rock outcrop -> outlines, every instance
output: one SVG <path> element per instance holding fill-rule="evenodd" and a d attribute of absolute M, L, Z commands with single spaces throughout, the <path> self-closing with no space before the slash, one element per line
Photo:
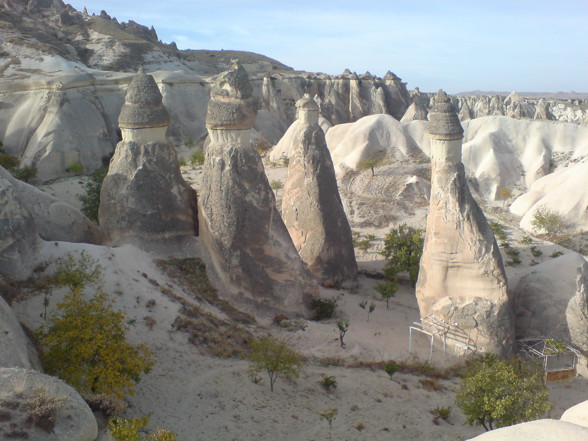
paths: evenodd
<path fill-rule="evenodd" d="M 588 428 L 588 400 L 571 407 L 567 409 L 561 416 L 560 420 L 563 421 L 579 425 Z"/>
<path fill-rule="evenodd" d="M 181 175 L 178 160 L 174 147 L 167 143 L 165 136 L 169 120 L 168 114 L 162 103 L 161 94 L 152 76 L 146 74 L 140 70 L 129 87 L 119 120 L 123 141 L 119 142 L 110 164 L 109 171 L 102 184 L 99 214 L 99 221 L 112 244 L 132 243 L 138 246 L 151 242 L 167 241 L 188 236 L 198 235 L 196 192 L 184 181 Z"/>
<path fill-rule="evenodd" d="M 404 123 L 416 120 L 422 120 L 426 121 L 427 119 L 428 112 L 427 108 L 423 106 L 420 102 L 413 102 L 409 107 L 403 116 L 400 122 Z"/>
<path fill-rule="evenodd" d="M 38 368 L 38 360 L 32 360 L 28 350 L 31 345 L 19 322 L 10 306 L 0 296 L 0 368 L 16 367 L 25 368 Z"/>
<path fill-rule="evenodd" d="M 582 304 L 585 300 L 585 284 L 588 277 L 588 266 L 584 257 L 574 252 L 568 252 L 564 255 L 529 268 L 521 274 L 518 280 L 514 282 L 511 288 L 514 305 L 515 320 L 517 337 L 535 337 L 548 335 L 570 343 L 575 346 L 586 345 L 586 335 L 588 331 L 588 324 L 581 317 L 587 313 L 582 310 Z"/>
<path fill-rule="evenodd" d="M 507 283 L 502 261 L 496 241 L 483 213 L 471 195 L 466 182 L 464 166 L 461 160 L 461 145 L 463 130 L 453 107 L 445 93 L 439 90 L 435 105 L 429 115 L 430 121 L 427 132 L 431 141 L 432 180 L 431 197 L 424 246 L 416 292 L 421 317 L 425 318 L 431 315 L 450 324 L 455 324 L 465 331 L 475 343 L 478 350 L 484 352 L 507 353 L 513 349 L 514 327 L 511 307 L 507 291 Z"/>
<path fill-rule="evenodd" d="M 324 132 L 319 125 L 319 107 L 311 97 L 306 94 L 296 105 L 299 115 L 298 133 L 290 157 L 282 204 L 282 217 L 297 250 L 311 272 L 322 285 L 337 287 L 356 284 L 357 268 L 352 240 L 351 230 L 340 198 L 332 160 L 326 144 Z"/>
<path fill-rule="evenodd" d="M 14 187 L 16 197 L 21 206 L 26 209 L 34 223 L 38 234 L 43 240 L 52 241 L 62 241 L 99 244 L 103 239 L 102 231 L 91 221 L 78 210 L 66 203 L 46 193 L 32 185 L 26 183 L 12 177 L 9 172 L 0 167 L 0 177 L 5 179 Z"/>
<path fill-rule="evenodd" d="M 538 441 L 558 441 L 562 440 L 571 441 L 583 441 L 588 439 L 588 428 L 575 424 L 558 420 L 546 419 L 542 419 L 514 425 L 493 430 L 485 433 L 474 438 L 471 438 L 467 441 L 525 441 L 529 440 Z"/>
<path fill-rule="evenodd" d="M 41 243 L 35 223 L 29 212 L 22 205 L 19 199 L 17 190 L 13 186 L 11 179 L 7 176 L 8 172 L 3 169 L 0 175 L 0 275 L 16 279 L 24 279 L 30 275 L 35 264 L 37 254 Z"/>
<path fill-rule="evenodd" d="M 274 195 L 266 177 L 261 159 L 250 141 L 250 134 L 255 118 L 257 102 L 252 95 L 252 88 L 245 70 L 238 62 L 234 62 L 230 70 L 219 75 L 212 90 L 207 117 L 207 125 L 211 142 L 206 150 L 200 199 L 201 209 L 200 234 L 205 244 L 209 259 L 232 299 L 259 315 L 274 314 L 278 311 L 300 315 L 305 313 L 310 297 L 317 294 L 316 283 L 300 258 L 276 207 Z"/>
<path fill-rule="evenodd" d="M 3 424 L 0 424 L 0 439 L 13 439 L 18 432 L 18 439 L 52 441 L 94 441 L 98 433 L 96 420 L 90 408 L 75 389 L 59 379 L 31 370 L 19 368 L 0 368 L 0 408 L 3 412 Z"/>

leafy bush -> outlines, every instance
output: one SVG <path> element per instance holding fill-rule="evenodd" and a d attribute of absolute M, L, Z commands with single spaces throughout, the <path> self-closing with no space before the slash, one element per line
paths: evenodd
<path fill-rule="evenodd" d="M 277 191 L 283 188 L 283 184 L 282 181 L 278 180 L 273 180 L 270 182 L 270 186 L 272 189 Z"/>
<path fill-rule="evenodd" d="M 69 163 L 66 169 L 67 172 L 75 174 L 80 174 L 84 173 L 85 169 L 83 165 L 79 162 L 76 161 L 74 162 Z"/>
<path fill-rule="evenodd" d="M 177 441 L 177 436 L 172 432 L 158 427 L 154 432 L 147 434 L 145 428 L 151 418 L 148 416 L 141 418 L 114 418 L 109 423 L 109 430 L 115 441 Z"/>
<path fill-rule="evenodd" d="M 20 162 L 18 158 L 14 156 L 8 154 L 2 149 L 0 149 L 0 166 L 11 172 L 12 172 L 18 168 Z"/>
<path fill-rule="evenodd" d="M 321 386 L 325 389 L 326 392 L 329 392 L 337 387 L 337 382 L 334 376 L 327 376 L 325 375 L 320 382 Z"/>
<path fill-rule="evenodd" d="M 43 351 L 43 362 L 46 372 L 62 379 L 82 393 L 113 395 L 122 399 L 126 393 L 134 394 L 134 385 L 143 373 L 147 373 L 153 364 L 149 349 L 142 345 L 133 346 L 126 341 L 127 320 L 124 313 L 113 309 L 113 300 L 105 293 L 98 289 L 88 300 L 84 299 L 83 289 L 100 278 L 100 270 L 91 259 L 82 257 L 78 266 L 71 255 L 68 260 L 62 263 L 55 276 L 55 284 L 69 287 L 69 292 L 62 303 L 57 305 L 59 313 L 50 317 L 47 325 L 42 328 L 39 336 Z"/>
<path fill-rule="evenodd" d="M 291 348 L 285 342 L 269 337 L 261 339 L 252 342 L 250 359 L 251 363 L 249 373 L 252 378 L 262 371 L 266 372 L 270 381 L 270 389 L 273 393 L 275 383 L 278 377 L 282 376 L 286 378 L 294 378 L 298 376 L 303 364 L 303 356 Z"/>
<path fill-rule="evenodd" d="M 549 392 L 546 387 L 539 369 L 526 363 L 519 357 L 513 357 L 508 360 L 501 360 L 490 354 L 475 359 L 463 375 L 461 386 L 456 395 L 457 404 L 467 417 L 470 424 L 482 425 L 486 431 L 540 418 L 551 409 L 552 405 L 549 401 Z"/>
<path fill-rule="evenodd" d="M 533 240 L 530 236 L 523 236 L 521 239 L 521 243 L 526 244 L 530 244 L 534 241 Z"/>
<path fill-rule="evenodd" d="M 555 258 L 556 258 L 563 255 L 564 253 L 560 251 L 557 251 L 553 252 L 550 256 L 550 257 Z"/>
<path fill-rule="evenodd" d="M 27 166 L 20 168 L 16 169 L 13 171 L 13 175 L 15 178 L 28 183 L 33 179 L 36 177 L 37 170 L 34 167 Z"/>
<path fill-rule="evenodd" d="M 549 235 L 560 234 L 571 226 L 564 216 L 556 211 L 552 210 L 545 206 L 540 206 L 533 215 L 531 222 L 532 227 L 536 230 L 543 231 Z"/>
<path fill-rule="evenodd" d="M 98 223 L 98 216 L 100 201 L 100 194 L 103 181 L 108 172 L 108 167 L 105 166 L 98 169 L 91 173 L 88 180 L 84 184 L 85 194 L 80 196 L 79 198 L 82 203 L 81 211 L 90 219 Z"/>
<path fill-rule="evenodd" d="M 391 376 L 395 374 L 401 367 L 401 366 L 393 362 L 391 362 L 384 364 L 383 369 L 389 376 Z"/>
<path fill-rule="evenodd" d="M 312 320 L 318 321 L 331 318 L 334 316 L 337 306 L 338 298 L 324 298 L 316 297 L 312 299 L 310 304 L 310 308 L 312 312 Z"/>
<path fill-rule="evenodd" d="M 530 249 L 531 252 L 534 257 L 538 257 L 542 255 L 543 253 L 542 251 L 535 246 L 531 246 Z"/>
<path fill-rule="evenodd" d="M 361 160 L 357 165 L 357 170 L 364 170 L 371 169 L 372 175 L 373 176 L 375 176 L 374 168 L 378 166 L 382 161 L 383 158 L 379 154 L 378 156 L 374 156 L 366 159 Z"/>
<path fill-rule="evenodd" d="M 392 228 L 385 238 L 384 243 L 384 250 L 380 253 L 386 258 L 386 263 L 384 271 L 387 279 L 391 280 L 395 279 L 398 273 L 405 270 L 409 273 L 411 284 L 415 287 L 418 276 L 419 266 L 424 244 L 424 234 L 423 230 L 413 228 L 404 224 L 396 228 Z"/>
<path fill-rule="evenodd" d="M 204 162 L 205 157 L 204 152 L 201 148 L 192 154 L 190 158 L 190 164 L 193 166 L 202 165 Z"/>

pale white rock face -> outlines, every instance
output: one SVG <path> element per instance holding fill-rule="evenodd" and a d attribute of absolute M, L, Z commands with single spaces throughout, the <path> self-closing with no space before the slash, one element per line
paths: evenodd
<path fill-rule="evenodd" d="M 351 230 L 339 194 L 334 169 L 323 132 L 318 123 L 318 111 L 306 111 L 299 109 L 300 131 L 292 148 L 282 203 L 282 217 L 302 260 L 308 265 L 309 269 L 322 285 L 336 287 L 355 284 L 357 276 L 357 265 L 353 248 Z"/>
<path fill-rule="evenodd" d="M 515 315 L 516 335 L 523 337 L 535 337 L 545 335 L 550 335 L 571 343 L 575 346 L 586 348 L 588 328 L 585 318 L 586 312 L 581 307 L 585 302 L 585 285 L 588 274 L 588 268 L 585 258 L 579 254 L 571 251 L 564 255 L 531 267 L 520 275 L 513 282 L 511 287 Z"/>
<path fill-rule="evenodd" d="M 38 365 L 31 362 L 27 348 L 30 346 L 28 340 L 18 320 L 9 305 L 0 296 L 0 367 L 3 368 L 11 367 L 32 368 Z"/>
<path fill-rule="evenodd" d="M 431 140 L 431 196 L 416 292 L 421 319 L 434 315 L 436 319 L 457 325 L 467 333 L 476 346 L 478 351 L 502 354 L 508 353 L 513 349 L 514 327 L 511 306 L 507 291 L 507 281 L 497 243 L 482 211 L 471 195 L 466 182 L 464 167 L 460 160 L 459 155 L 463 130 L 453 107 L 445 94 L 440 91 L 437 97 L 437 102 L 429 114 L 430 121 L 427 131 Z"/>
<path fill-rule="evenodd" d="M 571 423 L 588 428 L 588 400 L 587 400 L 572 407 L 566 410 L 559 420 Z"/>
<path fill-rule="evenodd" d="M 269 157 L 271 162 L 279 163 L 285 159 L 289 159 L 293 147 L 299 133 L 299 120 L 295 120 L 288 128 L 272 150 Z M 333 127 L 326 119 L 319 115 L 319 124 L 325 134 Z M 346 126 L 342 124 L 336 127 Z"/>
<path fill-rule="evenodd" d="M 103 240 L 101 229 L 75 208 L 31 185 L 14 178 L 5 170 L 0 168 L 0 176 L 6 179 L 14 187 L 17 200 L 28 212 L 36 227 L 37 232 L 42 239 L 49 241 L 55 240 L 60 241 L 95 243 L 99 243 Z"/>
<path fill-rule="evenodd" d="M 135 129 L 125 128 L 121 128 L 122 137 L 124 141 L 130 142 L 134 142 L 139 144 L 144 143 L 167 143 L 166 136 L 167 127 L 152 127 L 150 128 Z"/>
<path fill-rule="evenodd" d="M 532 225 L 533 218 L 538 208 L 543 207 L 558 213 L 571 223 L 574 229 L 583 230 L 588 229 L 588 194 L 584 191 L 578 191 L 588 186 L 588 162 L 584 161 L 556 171 L 535 181 L 531 186 L 528 192 L 522 195 L 514 201 L 510 208 L 511 213 L 521 216 L 520 225 L 523 229 L 537 233 L 543 233 L 536 230 Z"/>
<path fill-rule="evenodd" d="M 28 433 L 27 439 L 49 441 L 94 441 L 98 433 L 97 422 L 91 410 L 76 390 L 58 378 L 49 376 L 33 370 L 18 368 L 0 368 L 0 401 L 7 400 L 20 403 L 17 409 L 6 409 L 11 415 L 11 424 L 15 425 L 17 429 Z M 55 411 L 55 424 L 53 430 L 49 433 L 34 424 L 27 423 L 28 413 L 26 408 L 35 392 L 39 390 L 51 397 L 64 399 L 63 404 Z M 3 424 L 0 428 L 0 435 L 6 436 L 5 430 L 9 428 L 8 424 Z"/>
<path fill-rule="evenodd" d="M 337 176 L 343 176 L 348 169 L 357 169 L 358 164 L 362 161 L 376 157 L 389 155 L 393 157 L 397 154 L 403 157 L 408 157 L 413 154 L 421 154 L 419 147 L 411 136 L 407 136 L 404 131 L 404 125 L 389 115 L 378 114 L 365 117 L 353 123 L 338 125 L 330 129 L 326 136 L 327 144 L 331 154 Z"/>
<path fill-rule="evenodd" d="M 585 441 L 588 437 L 588 428 L 568 422 L 556 420 L 542 419 L 493 430 L 485 433 L 467 441 L 527 441 L 531 440 L 536 441 Z"/>
<path fill-rule="evenodd" d="M 18 197 L 18 193 L 6 171 L 0 168 L 0 213 L 0 274 L 17 280 L 27 278 L 31 273 L 35 264 L 36 256 L 41 243 L 35 223 L 27 209 L 23 206 Z"/>

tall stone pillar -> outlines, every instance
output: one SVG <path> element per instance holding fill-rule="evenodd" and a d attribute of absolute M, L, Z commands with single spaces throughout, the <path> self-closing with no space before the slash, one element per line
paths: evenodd
<path fill-rule="evenodd" d="M 298 114 L 298 131 L 290 155 L 290 159 L 282 204 L 282 218 L 302 259 L 320 283 L 327 286 L 355 285 L 358 271 L 352 241 L 352 234 L 340 197 L 331 156 L 326 144 L 324 132 L 319 125 L 319 106 L 308 94 L 296 103 Z"/>
<path fill-rule="evenodd" d="M 141 68 L 129 85 L 119 119 L 123 139 L 117 146 L 109 167 L 109 171 L 102 184 L 99 213 L 99 222 L 112 244 L 131 243 L 141 247 L 151 242 L 164 242 L 198 234 L 197 198 L 196 193 L 182 178 L 175 148 L 166 141 L 166 133 L 169 122 L 168 113 L 162 103 L 162 96 L 152 76 L 144 73 Z"/>
<path fill-rule="evenodd" d="M 471 195 L 466 182 L 464 166 L 461 160 L 461 152 L 463 133 L 458 117 L 448 97 L 443 91 L 439 91 L 435 104 L 429 114 L 428 135 L 431 143 L 432 183 L 430 204 L 424 246 L 416 292 L 421 318 L 432 316 L 449 324 L 455 324 L 465 331 L 476 344 L 478 350 L 482 352 L 507 353 L 512 350 L 514 334 L 513 315 L 507 292 L 507 283 L 502 260 L 496 241 L 483 213 Z"/>
<path fill-rule="evenodd" d="M 230 70 L 219 74 L 212 89 L 206 122 L 211 142 L 206 151 L 201 196 L 201 235 L 208 256 L 232 300 L 259 316 L 283 312 L 298 315 L 305 314 L 311 297 L 319 294 L 316 282 L 300 258 L 276 207 L 275 198 L 264 171 L 261 158 L 250 141 L 251 129 L 255 121 L 257 104 L 252 96 L 252 87 L 245 69 L 235 60 Z"/>

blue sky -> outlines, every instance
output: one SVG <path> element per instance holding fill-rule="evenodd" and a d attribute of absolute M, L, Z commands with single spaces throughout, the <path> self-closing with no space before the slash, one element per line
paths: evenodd
<path fill-rule="evenodd" d="M 64 0 L 81 11 L 85 5 L 91 14 L 104 10 L 120 21 L 134 20 L 148 26 L 154 26 L 161 40 L 168 43 L 174 40 L 180 49 L 231 49 L 257 52 L 276 59 L 298 70 L 339 74 L 346 68 L 361 73 L 368 71 L 381 77 L 389 69 L 407 82 L 409 90 L 417 86 L 423 91 L 435 91 L 441 87 L 450 93 L 475 90 L 556 92 L 561 91 L 588 92 L 588 0 L 381 0 L 377 1 L 317 0 L 311 1 L 245 0 Z"/>

